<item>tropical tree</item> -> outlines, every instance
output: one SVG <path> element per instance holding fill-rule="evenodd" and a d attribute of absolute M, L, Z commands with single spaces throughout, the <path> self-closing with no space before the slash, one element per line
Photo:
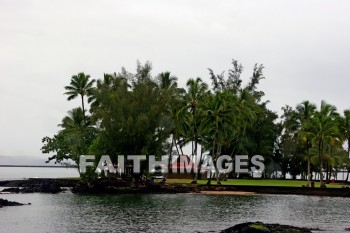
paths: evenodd
<path fill-rule="evenodd" d="M 309 188 L 312 175 L 311 174 L 311 156 L 309 152 L 310 148 L 312 148 L 312 145 L 311 130 L 309 126 L 310 125 L 309 123 L 314 115 L 315 114 L 316 106 L 308 101 L 303 101 L 301 104 L 297 105 L 296 110 L 296 114 L 297 124 L 299 124 L 299 136 L 300 138 L 303 142 L 305 146 L 305 153 L 307 161 L 307 182 L 306 186 Z"/>
<path fill-rule="evenodd" d="M 84 119 L 85 122 L 86 120 L 85 112 L 84 97 L 88 96 L 92 95 L 94 89 L 93 85 L 95 81 L 94 79 L 90 81 L 90 76 L 85 74 L 86 73 L 81 72 L 76 75 L 73 75 L 69 86 L 65 86 L 66 91 L 64 94 L 68 95 L 68 101 L 74 99 L 79 96 L 81 97 L 82 108 Z"/>
<path fill-rule="evenodd" d="M 78 167 L 79 163 L 79 156 L 88 152 L 88 149 L 92 142 L 95 138 L 97 133 L 96 129 L 93 126 L 89 117 L 84 121 L 84 117 L 82 109 L 80 107 L 69 111 L 67 116 L 62 119 L 62 123 L 58 125 L 61 129 L 58 133 L 51 138 L 49 137 L 44 137 L 42 141 L 44 144 L 41 149 L 43 153 L 48 154 L 54 153 L 49 157 L 47 162 L 55 159 L 55 163 L 60 163 L 72 160 Z"/>
<path fill-rule="evenodd" d="M 199 124 L 200 106 L 204 99 L 207 93 L 208 89 L 208 85 L 201 80 L 202 79 L 197 77 L 196 79 L 189 79 L 186 85 L 187 89 L 186 93 L 184 97 L 184 106 L 180 110 L 177 117 L 181 117 L 186 122 L 184 122 L 189 130 L 184 130 L 183 132 L 185 135 L 184 139 L 181 144 L 184 144 L 191 142 L 192 144 L 192 154 L 193 156 L 197 155 L 197 151 L 198 145 L 200 139 L 198 133 Z"/>
<path fill-rule="evenodd" d="M 163 72 L 158 75 L 157 79 L 159 87 L 162 90 L 166 90 L 173 89 L 177 88 L 177 77 L 173 76 L 172 76 L 170 72 L 166 71 L 167 72 Z"/>
<path fill-rule="evenodd" d="M 313 145 L 318 151 L 319 166 L 320 180 L 320 187 L 324 188 L 325 186 L 323 178 L 323 162 L 325 158 L 325 150 L 327 144 L 331 145 L 335 145 L 340 142 L 338 140 L 339 134 L 338 125 L 336 124 L 336 120 L 338 116 L 335 106 L 328 104 L 324 101 L 321 102 L 320 110 L 316 111 L 310 122 L 306 123 L 306 127 L 311 130 L 309 135 L 312 141 Z"/>
<path fill-rule="evenodd" d="M 347 144 L 347 156 L 344 156 L 343 163 L 344 164 L 346 169 L 347 169 L 347 175 L 345 181 L 348 181 L 349 177 L 350 165 L 350 110 L 345 110 L 344 112 L 344 116 L 340 117 L 339 126 L 341 135 L 342 135 L 345 140 Z M 343 168 L 344 170 L 344 167 Z"/>
<path fill-rule="evenodd" d="M 169 105 L 170 98 L 165 98 L 162 91 L 160 89 L 156 79 L 152 78 L 151 73 L 151 65 L 147 63 L 143 65 L 138 63 L 135 75 L 124 70 L 120 73 L 106 77 L 102 80 L 97 82 L 97 88 L 94 94 L 95 98 L 92 103 L 92 116 L 95 122 L 97 122 L 100 129 L 99 137 L 94 146 L 96 154 L 107 154 L 112 157 L 122 154 L 129 155 L 146 154 L 159 155 L 164 154 L 164 149 L 169 147 L 167 140 L 169 138 L 171 130 L 171 123 L 167 108 Z"/>
<path fill-rule="evenodd" d="M 217 160 L 221 154 L 222 148 L 223 145 L 228 142 L 230 138 L 234 137 L 238 130 L 239 126 L 237 120 L 237 104 L 237 100 L 236 96 L 231 93 L 227 91 L 219 92 L 209 96 L 209 100 L 204 108 L 203 118 L 201 124 L 202 130 L 206 132 L 205 143 L 206 147 L 211 149 L 212 156 L 214 164 L 216 164 Z M 216 172 L 216 179 L 218 184 L 220 184 L 220 178 L 219 173 L 218 166 L 215 166 Z M 211 182 L 211 174 L 208 183 L 209 185 Z"/>

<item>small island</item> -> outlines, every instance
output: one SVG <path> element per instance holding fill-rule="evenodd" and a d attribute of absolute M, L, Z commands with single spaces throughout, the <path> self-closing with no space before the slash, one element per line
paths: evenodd
<path fill-rule="evenodd" d="M 248 222 L 246 223 L 239 224 L 224 230 L 220 232 L 223 233 L 312 233 L 312 230 L 320 230 L 318 229 L 313 229 L 297 227 L 287 225 L 275 224 L 267 224 L 260 222 Z"/>
<path fill-rule="evenodd" d="M 26 204 L 19 203 L 17 202 L 9 201 L 5 199 L 0 198 L 0 208 L 4 207 L 5 206 L 17 206 L 30 205 L 30 203 Z"/>

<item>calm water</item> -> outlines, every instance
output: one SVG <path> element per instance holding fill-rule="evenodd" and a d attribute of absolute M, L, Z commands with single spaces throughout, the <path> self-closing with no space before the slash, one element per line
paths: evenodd
<path fill-rule="evenodd" d="M 109 195 L 91 196 L 75 195 L 68 192 L 54 195 L 50 194 L 0 194 L 0 198 L 26 203 L 31 202 L 31 206 L 9 207 L 0 208 L 0 233 L 17 232 L 35 233 L 48 232 L 193 232 L 200 231 L 204 232 L 221 230 L 239 223 L 249 221 L 261 221 L 269 223 L 276 223 L 319 228 L 332 232 L 345 232 L 344 229 L 350 227 L 348 219 L 350 215 L 350 199 L 341 198 L 316 197 L 285 195 L 201 195 L 197 194 L 147 195 Z M 77 169 L 57 168 L 0 168 L 0 179 L 9 179 L 36 177 L 78 177 Z"/>
<path fill-rule="evenodd" d="M 0 167 L 0 180 L 18 179 L 29 178 L 37 177 L 40 178 L 56 178 L 75 177 L 79 177 L 78 169 L 74 168 L 56 168 L 34 167 Z"/>
<path fill-rule="evenodd" d="M 31 206 L 11 207 L 0 208 L 0 232 L 125 232 L 191 232 L 202 231 L 207 232 L 211 230 L 217 231 L 245 221 L 258 221 L 288 224 L 299 226 L 317 227 L 328 230 L 325 232 L 344 232 L 345 227 L 350 227 L 348 219 L 350 212 L 350 204 L 349 199 L 339 198 L 275 195 L 248 195 L 244 196 L 230 195 L 171 194 L 145 195 L 119 195 L 87 196 L 75 195 L 68 192 L 56 195 L 46 194 L 1 194 L 0 198 L 27 203 L 32 202 Z"/>

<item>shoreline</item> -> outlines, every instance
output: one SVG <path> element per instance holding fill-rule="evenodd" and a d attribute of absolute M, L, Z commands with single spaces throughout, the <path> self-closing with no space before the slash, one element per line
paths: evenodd
<path fill-rule="evenodd" d="M 289 195 L 323 196 L 332 197 L 350 197 L 350 188 L 317 188 L 295 187 L 271 186 L 245 185 L 209 185 L 211 186 L 195 184 L 175 184 L 167 183 L 163 184 L 155 183 L 146 183 L 137 187 L 123 181 L 115 180 L 98 180 L 88 184 L 76 179 L 34 178 L 30 178 L 26 180 L 14 180 L 0 181 L 0 187 L 6 187 L 13 188 L 11 192 L 18 193 L 26 192 L 59 193 L 61 188 L 72 188 L 72 191 L 77 194 L 142 194 L 177 193 L 190 193 L 214 195 L 243 195 L 266 194 Z"/>
<path fill-rule="evenodd" d="M 254 192 L 250 192 L 238 191 L 201 191 L 197 193 L 193 193 L 195 194 L 212 195 L 255 195 L 258 193 Z"/>

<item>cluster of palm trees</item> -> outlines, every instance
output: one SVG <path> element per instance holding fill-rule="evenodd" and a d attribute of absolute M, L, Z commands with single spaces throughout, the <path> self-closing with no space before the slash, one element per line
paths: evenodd
<path fill-rule="evenodd" d="M 344 155 L 342 145 L 345 140 L 350 144 L 350 111 L 345 111 L 344 116 L 340 116 L 333 105 L 322 102 L 319 110 L 307 100 L 294 109 L 285 106 L 282 122 L 278 123 L 278 115 L 266 108 L 268 101 L 262 102 L 263 92 L 258 90 L 259 81 L 263 79 L 263 65 L 255 65 L 252 75 L 247 85 L 243 87 L 241 76 L 244 67 L 233 59 L 232 68 L 228 72 L 217 75 L 209 68 L 209 74 L 212 81 L 211 87 L 200 78 L 188 79 L 185 89 L 177 86 L 177 78 L 169 72 L 163 72 L 155 77 L 151 76 L 152 65 L 148 62 L 144 64 L 138 63 L 136 73 L 130 73 L 124 69 L 118 74 L 104 74 L 103 79 L 96 81 L 84 73 L 72 76 L 70 85 L 65 87 L 69 101 L 81 97 L 81 107 L 71 110 L 59 126 L 62 128 L 55 136 L 43 138 L 43 153 L 55 153 L 49 159 L 58 162 L 71 159 L 78 164 L 78 156 L 82 154 L 107 155 L 112 157 L 121 154 L 183 154 L 184 145 L 191 145 L 192 156 L 200 161 L 199 165 L 200 169 L 204 151 L 209 151 L 215 163 L 222 153 L 232 157 L 236 154 L 263 155 L 268 163 L 280 163 L 285 172 L 293 173 L 292 164 L 303 167 L 306 160 L 307 180 L 311 180 L 311 173 L 317 164 L 321 182 L 323 182 L 323 173 L 327 169 L 327 180 L 333 170 L 342 166 L 348 168 L 350 164 Z M 265 177 L 271 175 L 273 171 L 266 170 Z M 88 102 L 89 110 L 85 110 Z M 216 182 L 220 183 L 219 175 Z M 298 171 L 299 174 L 305 171 Z"/>
<path fill-rule="evenodd" d="M 350 164 L 349 155 L 349 143 L 350 117 L 349 110 L 344 111 L 343 116 L 338 113 L 335 106 L 328 104 L 323 100 L 318 110 L 315 104 L 305 101 L 297 106 L 295 110 L 288 107 L 284 108 L 285 111 L 283 124 L 284 128 L 284 132 L 282 136 L 282 141 L 286 144 L 292 140 L 294 145 L 290 147 L 285 145 L 284 149 L 294 152 L 293 157 L 303 157 L 307 162 L 307 184 L 309 187 L 312 176 L 311 173 L 311 165 L 318 167 L 318 171 L 321 187 L 325 187 L 324 178 L 324 173 L 326 173 L 326 181 L 329 182 L 332 174 L 336 176 L 336 171 L 341 170 L 348 169 Z M 347 152 L 343 148 L 344 142 L 347 142 Z M 348 179 L 348 173 L 346 179 Z"/>

